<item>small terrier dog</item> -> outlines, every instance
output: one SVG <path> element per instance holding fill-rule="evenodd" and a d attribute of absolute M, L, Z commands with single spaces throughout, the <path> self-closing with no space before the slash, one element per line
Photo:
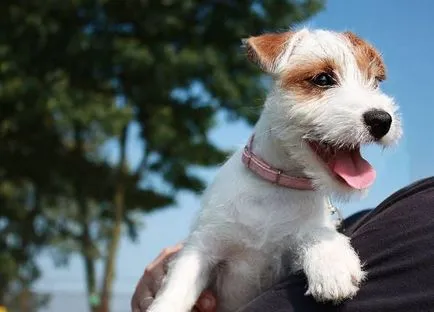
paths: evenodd
<path fill-rule="evenodd" d="M 218 312 L 237 311 L 278 280 L 302 269 L 307 277 L 307 293 L 319 301 L 338 302 L 354 296 L 365 276 L 357 254 L 350 244 L 349 238 L 338 232 L 326 207 L 329 195 L 347 199 L 353 194 L 365 192 L 375 179 L 375 169 L 360 155 L 361 144 L 377 143 L 385 147 L 394 144 L 401 135 L 401 124 L 394 101 L 380 90 L 379 83 L 385 79 L 385 67 L 379 53 L 368 43 L 351 32 L 338 33 L 330 31 L 302 29 L 298 31 L 265 34 L 249 38 L 243 41 L 249 59 L 272 77 L 274 82 L 252 136 L 246 147 L 238 151 L 222 166 L 215 180 L 208 188 L 202 197 L 202 209 L 182 251 L 171 264 L 163 285 L 149 311 L 154 312 L 189 312 L 206 286 L 214 290 L 218 299 Z"/>

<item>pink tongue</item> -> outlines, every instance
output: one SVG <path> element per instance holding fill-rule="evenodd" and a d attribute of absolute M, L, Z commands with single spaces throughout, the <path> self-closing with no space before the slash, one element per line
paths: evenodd
<path fill-rule="evenodd" d="M 335 172 L 339 176 L 350 186 L 356 189 L 363 189 L 369 187 L 374 181 L 376 177 L 376 173 L 373 167 L 364 159 L 362 157 L 359 149 L 351 151 L 338 151 L 334 159 L 330 164 L 331 170 Z"/>

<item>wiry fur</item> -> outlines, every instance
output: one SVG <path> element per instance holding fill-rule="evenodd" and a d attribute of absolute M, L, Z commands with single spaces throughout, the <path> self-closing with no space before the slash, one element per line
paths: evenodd
<path fill-rule="evenodd" d="M 277 57 L 262 64 L 263 69 L 274 76 L 275 84 L 267 98 L 262 114 L 255 128 L 254 152 L 273 166 L 295 176 L 306 176 L 313 179 L 316 191 L 302 191 L 280 187 L 263 180 L 245 168 L 241 160 L 242 150 L 237 151 L 221 168 L 215 180 L 206 191 L 202 199 L 202 210 L 182 251 L 173 263 L 163 286 L 150 310 L 152 312 L 189 312 L 202 291 L 206 287 L 212 287 L 217 293 L 220 311 L 236 311 L 279 279 L 297 270 L 304 270 L 308 280 L 307 292 L 319 300 L 339 301 L 354 296 L 365 275 L 358 257 L 347 237 L 337 232 L 325 207 L 325 198 L 331 194 L 346 198 L 355 191 L 339 182 L 332 176 L 307 145 L 305 139 L 329 142 L 337 146 L 353 146 L 373 141 L 362 118 L 363 113 L 371 109 L 383 109 L 394 118 L 389 132 L 378 143 L 387 146 L 397 141 L 401 134 L 401 128 L 394 101 L 376 88 L 376 78 L 365 74 L 358 66 L 361 62 L 357 59 L 351 41 L 343 34 L 320 30 L 312 31 L 304 29 L 290 35 L 281 50 Z M 283 88 L 282 80 L 285 73 L 325 58 L 333 61 L 340 85 L 331 89 L 312 93 Z M 253 49 L 250 53 L 262 53 Z"/>

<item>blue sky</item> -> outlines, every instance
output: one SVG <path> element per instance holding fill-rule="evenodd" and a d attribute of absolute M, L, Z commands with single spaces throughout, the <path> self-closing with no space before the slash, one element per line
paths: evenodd
<path fill-rule="evenodd" d="M 375 206 L 394 191 L 417 179 L 434 174 L 434 98 L 434 39 L 432 21 L 434 17 L 434 1 L 426 0 L 411 1 L 397 0 L 382 0 L 347 1 L 333 0 L 327 2 L 327 9 L 309 21 L 305 25 L 312 28 L 323 28 L 337 30 L 351 30 L 373 43 L 383 54 L 388 70 L 388 79 L 383 85 L 383 89 L 395 98 L 400 106 L 404 124 L 404 137 L 398 147 L 383 151 L 377 147 L 370 147 L 364 151 L 364 155 L 376 168 L 378 178 L 369 195 L 361 201 L 342 205 L 343 213 L 347 215 L 363 208 Z M 128 305 L 129 295 L 147 263 L 151 261 L 163 247 L 174 244 L 186 236 L 190 225 L 199 207 L 198 199 L 188 193 L 181 193 L 178 198 L 180 205 L 143 217 L 144 226 L 137 245 L 123 239 L 118 259 L 117 271 L 116 292 L 122 296 L 117 299 L 116 305 L 120 311 L 129 311 Z M 44 269 L 44 274 L 36 289 L 48 291 L 62 291 L 66 293 L 84 293 L 85 284 L 81 259 L 73 258 L 68 269 L 56 269 L 48 257 L 44 256 L 39 259 Z M 248 138 L 251 130 L 242 122 L 228 123 L 221 117 L 221 122 L 211 133 L 212 138 L 220 147 L 231 148 L 243 145 Z M 140 156 L 140 145 L 137 141 L 138 133 L 132 128 L 132 133 L 135 139 L 130 142 L 131 162 L 135 163 Z M 47 312 L 61 311 L 68 312 L 68 303 L 55 297 L 52 306 Z M 81 297 L 71 297 L 71 311 L 84 311 L 84 303 Z M 215 171 L 205 169 L 202 173 L 208 182 L 213 178 Z"/>

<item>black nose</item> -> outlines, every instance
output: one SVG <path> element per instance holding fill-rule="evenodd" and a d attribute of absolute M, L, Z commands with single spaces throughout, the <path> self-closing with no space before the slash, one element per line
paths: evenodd
<path fill-rule="evenodd" d="M 392 118 L 390 114 L 383 110 L 374 109 L 364 113 L 363 116 L 365 124 L 368 126 L 370 134 L 376 139 L 380 139 L 381 138 L 388 133 L 392 122 Z"/>

